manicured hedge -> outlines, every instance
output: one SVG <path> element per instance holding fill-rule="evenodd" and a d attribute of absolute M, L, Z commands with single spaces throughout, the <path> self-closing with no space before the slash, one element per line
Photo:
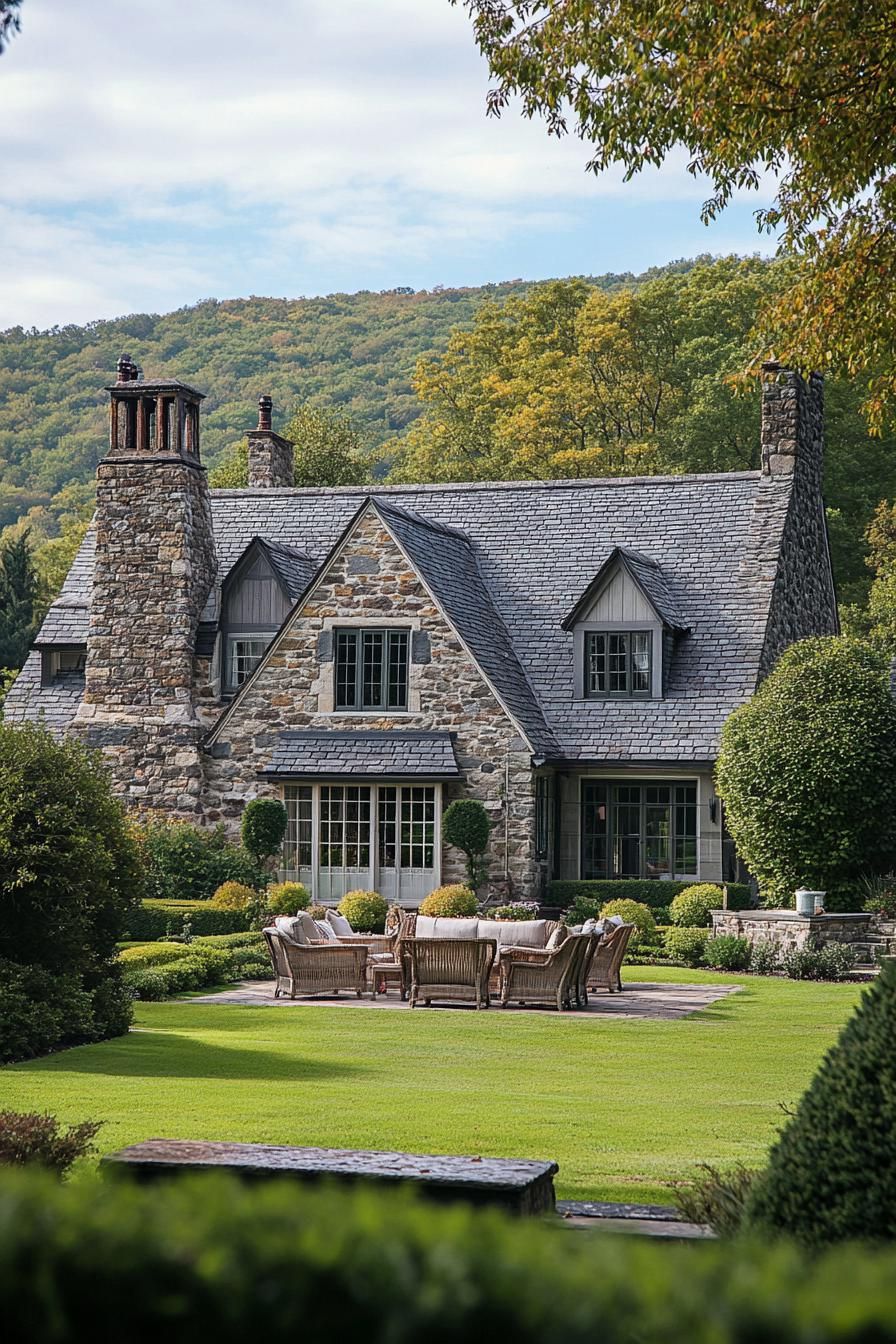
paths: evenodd
<path fill-rule="evenodd" d="M 125 984 L 134 996 L 142 1000 L 157 1000 L 188 991 L 240 979 L 268 979 L 272 974 L 269 958 L 261 935 L 256 932 L 195 939 L 188 944 L 159 942 L 133 946 L 121 952 L 119 958 L 124 975 Z"/>
<path fill-rule="evenodd" d="M 234 1344 L 259 1336 L 269 1344 L 327 1340 L 345 1344 L 474 1344 L 508 1339 L 517 1344 L 726 1344 L 786 1340 L 799 1344 L 866 1344 L 896 1337 L 896 1252 L 852 1246 L 811 1258 L 784 1244 L 677 1246 L 590 1235 L 458 1208 L 426 1207 L 392 1192 L 310 1190 L 288 1181 L 246 1187 L 215 1174 L 144 1188 L 122 1180 L 58 1183 L 44 1173 L 11 1171 L 0 1177 L 0 1311 L 7 1339 L 100 1344 L 194 1344 L 199 1338 Z"/>
<path fill-rule="evenodd" d="M 128 941 L 153 941 L 164 937 L 169 933 L 180 935 L 185 919 L 190 919 L 193 936 L 218 935 L 247 931 L 250 927 L 251 916 L 247 912 L 219 909 L 204 900 L 189 901 L 145 900 L 127 919 L 127 928 L 123 938 Z"/>
<path fill-rule="evenodd" d="M 564 881 L 558 880 L 548 883 L 545 904 L 566 907 L 580 897 L 604 902 L 617 899 L 629 899 L 644 903 L 656 909 L 667 907 L 678 893 L 696 883 L 690 882 L 647 880 L 621 880 L 582 881 Z M 749 885 L 728 883 L 728 908 L 733 909 L 747 908 L 753 903 Z"/>

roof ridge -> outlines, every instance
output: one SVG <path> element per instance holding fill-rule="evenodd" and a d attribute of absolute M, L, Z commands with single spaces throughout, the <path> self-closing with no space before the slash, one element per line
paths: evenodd
<path fill-rule="evenodd" d="M 391 494 L 423 493 L 546 490 L 568 490 L 588 487 L 615 488 L 637 485 L 671 485 L 701 483 L 725 483 L 738 480 L 758 480 L 763 476 L 759 470 L 711 473 L 688 473 L 648 476 L 570 478 L 516 481 L 492 481 L 380 484 L 357 486 L 254 488 L 212 488 L 212 497 L 251 497 L 340 496 L 375 498 Z"/>

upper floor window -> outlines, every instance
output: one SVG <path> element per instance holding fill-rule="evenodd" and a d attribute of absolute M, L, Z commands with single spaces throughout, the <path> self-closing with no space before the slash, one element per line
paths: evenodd
<path fill-rule="evenodd" d="M 274 636 L 274 632 L 261 634 L 250 634 L 233 635 L 228 637 L 227 676 L 227 686 L 230 691 L 236 691 L 251 676 Z"/>
<path fill-rule="evenodd" d="M 408 701 L 409 630 L 403 629 L 350 629 L 336 630 L 335 677 L 336 685 L 335 706 L 337 710 L 406 710 Z"/>
<path fill-rule="evenodd" d="M 652 669 L 652 635 L 650 631 L 589 631 L 585 633 L 584 652 L 584 688 L 586 699 L 610 696 L 647 696 L 651 695 Z"/>

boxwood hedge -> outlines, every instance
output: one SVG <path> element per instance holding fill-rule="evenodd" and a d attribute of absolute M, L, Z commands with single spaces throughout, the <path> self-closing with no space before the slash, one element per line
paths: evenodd
<path fill-rule="evenodd" d="M 123 939 L 127 941 L 152 941 L 163 938 L 169 933 L 179 935 L 187 918 L 194 936 L 219 935 L 248 931 L 252 919 L 248 912 L 216 908 L 207 900 L 181 901 L 152 899 L 144 901 L 128 915 Z"/>
<path fill-rule="evenodd" d="M 394 1192 L 310 1190 L 288 1181 L 243 1186 L 214 1173 L 144 1188 L 126 1180 L 59 1182 L 42 1172 L 11 1170 L 0 1177 L 0 1311 L 8 1339 L 101 1344 L 194 1344 L 198 1338 L 237 1344 L 261 1334 L 267 1343 L 326 1340 L 346 1344 L 478 1344 L 501 1338 L 524 1344 L 618 1344 L 724 1344 L 784 1340 L 803 1344 L 862 1344 L 896 1338 L 896 1251 L 847 1246 L 810 1258 L 787 1244 L 670 1245 L 571 1233 L 561 1227 L 506 1219 L 496 1213 L 423 1205 Z"/>
<path fill-rule="evenodd" d="M 621 879 L 617 880 L 569 881 L 556 880 L 548 883 L 545 904 L 554 906 L 567 907 L 579 897 L 604 903 L 618 899 L 631 899 L 648 905 L 654 909 L 668 907 L 676 895 L 687 888 L 694 885 L 693 881 L 671 881 Z M 728 908 L 737 910 L 749 907 L 753 903 L 749 885 L 728 883 Z"/>

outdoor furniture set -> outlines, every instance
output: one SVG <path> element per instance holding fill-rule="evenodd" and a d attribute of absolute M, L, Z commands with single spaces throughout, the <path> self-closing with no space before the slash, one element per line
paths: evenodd
<path fill-rule="evenodd" d="M 620 966 L 634 926 L 616 922 L 573 933 L 565 925 L 549 920 L 505 921 L 471 918 L 429 918 L 392 908 L 384 935 L 356 934 L 345 919 L 332 910 L 319 922 L 303 911 L 294 918 L 280 917 L 264 932 L 275 973 L 275 995 L 292 997 L 353 991 L 359 999 L 367 988 L 373 997 L 393 986 L 412 1007 L 437 1001 L 467 1002 L 486 1009 L 494 996 L 504 1008 L 509 1004 L 549 1004 L 559 1011 L 587 1007 L 589 990 L 621 991 Z"/>

